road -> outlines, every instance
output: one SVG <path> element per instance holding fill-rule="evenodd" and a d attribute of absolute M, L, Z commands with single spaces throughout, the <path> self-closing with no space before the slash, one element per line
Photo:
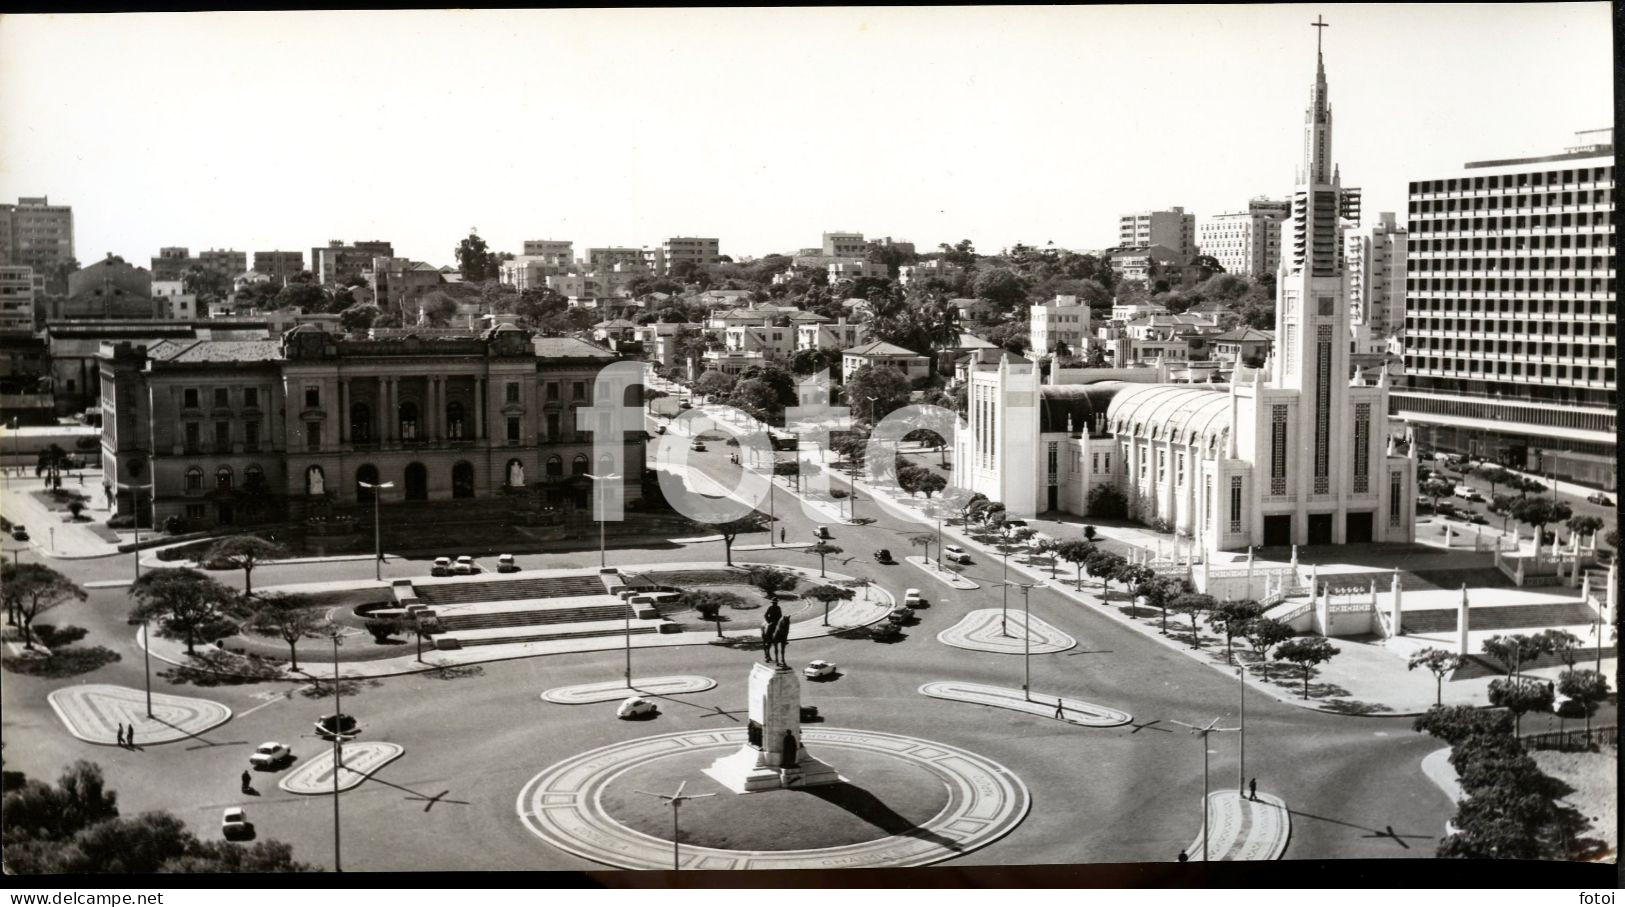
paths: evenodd
<path fill-rule="evenodd" d="M 1042 588 L 1032 592 L 1032 612 L 1081 641 L 1073 651 L 1033 657 L 1033 689 L 1128 710 L 1133 725 L 1100 731 L 922 696 L 917 687 L 934 679 L 1020 686 L 1022 659 L 950 648 L 934 637 L 973 609 L 1001 606 L 998 564 L 979 557 L 966 574 L 984 585 L 973 592 L 952 592 L 907 563 L 880 567 L 869 553 L 886 546 L 901 557 L 899 535 L 920 528 L 881 511 L 872 525 L 833 527 L 843 553 L 829 567 L 872 577 L 894 594 L 919 585 L 934 602 L 901 644 L 826 638 L 791 645 L 791 660 L 830 659 L 845 672 L 836 683 L 804 686 L 805 701 L 819 706 L 832 727 L 859 727 L 940 740 L 999 761 L 1019 775 L 1034 797 L 1030 816 L 1012 834 L 963 859 L 976 864 L 1171 860 L 1199 828 L 1202 785 L 1200 744 L 1171 721 L 1237 723 L 1237 688 L 1210 669 Z M 345 710 L 360 717 L 367 739 L 399 743 L 406 753 L 371 782 L 341 797 L 345 870 L 597 869 L 545 846 L 517 821 L 514 798 L 529 779 L 559 759 L 598 746 L 671 730 L 741 726 L 750 653 L 698 645 L 637 651 L 637 675 L 696 673 L 717 679 L 715 690 L 666 700 L 653 723 L 627 723 L 613 718 L 614 703 L 558 707 L 538 698 L 548 687 L 619 677 L 621 652 L 582 653 L 483 665 L 440 678 L 423 675 L 393 678 L 346 691 Z M 89 628 L 84 645 L 106 645 L 124 659 L 79 678 L 47 679 L 8 674 L 1 696 L 8 768 L 47 778 L 78 757 L 102 763 L 126 813 L 169 808 L 207 838 L 216 835 L 220 810 L 245 803 L 262 836 L 291 842 L 297 859 L 332 866 L 332 798 L 284 795 L 269 774 L 260 776 L 258 798 L 238 793 L 238 776 L 253 745 L 273 739 L 291 743 L 302 759 L 322 744 L 308 736 L 312 720 L 332 707 L 287 683 L 204 688 L 155 681 L 155 689 L 217 699 L 237 710 L 236 718 L 197 741 L 132 752 L 80 743 L 65 732 L 43 701 L 49 689 L 85 681 L 141 686 L 141 658 L 123 621 L 129 603 L 123 589 L 96 589 L 87 601 L 53 611 L 46 621 Z M 1408 719 L 1351 718 L 1310 711 L 1251 695 L 1247 705 L 1246 774 L 1285 799 L 1294 812 L 1288 859 L 1429 856 L 1453 805 L 1419 772 L 1419 760 L 1439 744 L 1410 730 Z M 255 585 L 371 575 L 372 564 L 364 562 L 259 567 Z M 611 564 L 721 558 L 721 542 L 648 551 L 612 551 Z M 128 578 L 132 559 L 57 562 L 79 581 Z M 1215 785 L 1237 783 L 1236 734 L 1215 738 L 1211 774 Z M 597 550 L 520 557 L 522 567 L 597 567 Z M 778 485 L 776 511 L 791 537 L 807 538 L 813 526 Z M 811 566 L 817 558 L 795 550 L 743 552 L 741 560 Z M 696 459 L 714 478 L 727 479 L 729 447 L 716 445 Z M 384 572 L 394 577 L 426 574 L 427 561 L 390 561 Z M 864 495 L 859 513 L 875 517 L 879 508 Z M 219 579 L 240 586 L 240 574 L 220 573 Z"/>

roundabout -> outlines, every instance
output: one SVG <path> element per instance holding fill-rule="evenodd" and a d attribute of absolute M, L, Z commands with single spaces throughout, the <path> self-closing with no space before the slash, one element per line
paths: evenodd
<path fill-rule="evenodd" d="M 1005 835 L 1026 817 L 1031 800 L 1024 784 L 1005 767 L 969 751 L 917 738 L 865 730 L 806 728 L 805 743 L 841 772 L 840 784 L 735 795 L 706 778 L 700 770 L 718 756 L 737 750 L 746 739 L 745 730 L 687 731 L 637 739 L 586 752 L 549 767 L 526 784 L 516 800 L 519 817 L 532 832 L 552 847 L 610 866 L 629 869 L 664 869 L 672 866 L 671 811 L 656 795 L 687 781 L 689 794 L 716 794 L 686 805 L 680 815 L 679 865 L 684 869 L 767 869 L 920 866 L 962 856 Z M 731 846 L 736 839 L 756 842 L 750 850 Z"/>

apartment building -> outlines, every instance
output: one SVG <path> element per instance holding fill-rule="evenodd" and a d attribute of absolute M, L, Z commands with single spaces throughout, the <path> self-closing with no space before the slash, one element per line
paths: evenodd
<path fill-rule="evenodd" d="M 1058 295 L 1050 303 L 1029 306 L 1030 346 L 1033 355 L 1039 357 L 1056 351 L 1058 344 L 1064 344 L 1071 355 L 1081 355 L 1087 348 L 1091 316 L 1089 306 L 1081 304 L 1075 295 Z"/>
<path fill-rule="evenodd" d="M 31 334 L 34 329 L 34 312 L 35 286 L 32 267 L 23 265 L 2 265 L 0 269 L 0 334 Z"/>
<path fill-rule="evenodd" d="M 1394 212 L 1381 212 L 1378 223 L 1365 233 L 1350 231 L 1345 234 L 1345 258 L 1353 349 L 1355 353 L 1370 354 L 1398 351 L 1398 335 L 1403 332 L 1407 243 L 1406 229 L 1397 224 Z"/>
<path fill-rule="evenodd" d="M 304 256 L 300 251 L 257 251 L 253 253 L 253 270 L 265 275 L 276 285 L 283 286 L 290 279 L 304 270 Z"/>
<path fill-rule="evenodd" d="M 1227 273 L 1250 277 L 1274 273 L 1280 261 L 1280 224 L 1290 216 L 1290 202 L 1256 197 L 1250 202 L 1247 210 L 1214 215 L 1200 225 L 1198 246 L 1200 254 L 1213 257 Z"/>
<path fill-rule="evenodd" d="M 522 244 L 522 253 L 524 257 L 538 259 L 542 265 L 564 272 L 574 266 L 573 241 L 545 240 L 525 240 Z"/>
<path fill-rule="evenodd" d="M 37 277 L 50 278 L 62 263 L 74 261 L 74 235 L 72 207 L 64 205 L 50 205 L 46 196 L 36 197 L 20 197 L 16 204 L 0 204 L 0 266 L 28 266 Z"/>
<path fill-rule="evenodd" d="M 1605 129 L 1578 133 L 1576 143 L 1558 154 L 1467 163 L 1460 171 L 1409 183 L 1403 387 L 1394 389 L 1395 414 L 1411 426 L 1420 442 L 1439 450 L 1472 455 L 1603 489 L 1616 488 L 1617 362 L 1613 133 Z"/>
<path fill-rule="evenodd" d="M 1119 247 L 1162 246 L 1178 258 L 1180 265 L 1189 262 L 1197 253 L 1195 214 L 1187 213 L 1181 206 L 1164 210 L 1144 211 L 1121 215 L 1119 219 Z"/>
<path fill-rule="evenodd" d="M 370 269 L 374 258 L 394 258 L 393 245 L 387 241 L 358 241 L 348 245 L 343 240 L 330 240 L 326 247 L 316 247 L 311 250 L 311 271 L 322 286 L 337 286 L 340 281 L 347 281 L 357 278 Z"/>
<path fill-rule="evenodd" d="M 822 236 L 821 255 L 839 258 L 867 258 L 869 247 L 861 233 L 838 232 L 824 232 Z"/>
<path fill-rule="evenodd" d="M 688 263 L 699 266 L 713 265 L 720 262 L 719 239 L 715 238 L 689 237 L 671 237 L 662 244 L 661 249 L 663 262 L 658 273 L 664 275 L 681 263 Z"/>

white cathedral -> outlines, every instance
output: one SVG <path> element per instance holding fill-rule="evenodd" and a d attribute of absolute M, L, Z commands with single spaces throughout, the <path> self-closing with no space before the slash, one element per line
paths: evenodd
<path fill-rule="evenodd" d="M 1113 485 L 1126 496 L 1130 515 L 1142 521 L 1166 520 L 1205 551 L 1242 550 L 1249 546 L 1306 545 L 1413 541 L 1416 473 L 1413 444 L 1398 455 L 1388 429 L 1389 375 L 1366 375 L 1350 367 L 1351 323 L 1343 233 L 1359 221 L 1359 190 L 1344 188 L 1332 158 L 1332 115 L 1317 37 L 1317 68 L 1304 128 L 1303 166 L 1297 177 L 1290 218 L 1282 223 L 1282 258 L 1277 275 L 1276 348 L 1259 369 L 1236 366 L 1228 384 L 1169 384 L 1167 369 L 1053 369 L 1045 383 L 1035 362 L 996 349 L 976 352 L 966 366 L 967 410 L 956 428 L 953 484 L 1004 503 L 1013 517 L 1055 510 L 1087 516 L 1089 492 L 1099 485 Z"/>

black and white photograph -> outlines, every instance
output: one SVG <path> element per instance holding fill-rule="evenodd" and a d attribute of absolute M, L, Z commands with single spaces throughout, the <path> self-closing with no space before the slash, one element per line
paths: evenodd
<path fill-rule="evenodd" d="M 33 891 L 167 892 L 198 873 L 247 906 L 349 900 L 333 873 L 366 890 L 567 883 L 622 888 L 1408 886 L 1615 888 L 1619 822 L 1615 4 L 1541 3 L 36 12 L 0 14 L 0 753 L 0 863 Z"/>

